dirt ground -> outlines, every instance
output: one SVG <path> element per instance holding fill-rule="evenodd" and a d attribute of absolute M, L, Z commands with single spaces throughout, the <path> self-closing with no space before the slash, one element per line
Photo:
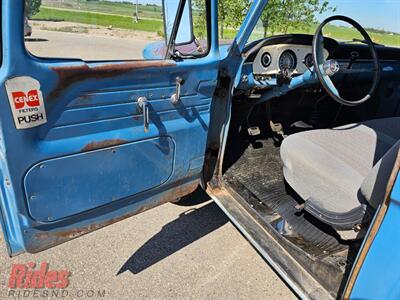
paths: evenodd
<path fill-rule="evenodd" d="M 84 25 L 75 23 L 63 22 L 34 21 L 30 23 L 33 29 L 32 36 L 25 38 L 27 50 L 37 57 L 75 58 L 85 60 L 124 60 L 143 59 L 143 49 L 151 43 L 162 40 L 157 34 L 149 32 L 133 31 L 89 25 Z"/>

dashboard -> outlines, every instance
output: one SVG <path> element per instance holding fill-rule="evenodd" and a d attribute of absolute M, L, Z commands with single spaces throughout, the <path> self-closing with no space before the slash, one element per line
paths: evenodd
<path fill-rule="evenodd" d="M 311 45 L 289 44 L 285 44 L 270 45 L 262 47 L 258 52 L 253 63 L 253 75 L 274 75 L 286 70 L 293 75 L 303 74 L 305 71 L 313 66 L 312 49 Z M 324 55 L 326 60 L 328 58 L 329 54 L 328 50 L 324 48 Z"/>
<path fill-rule="evenodd" d="M 274 36 L 259 40 L 254 41 L 246 45 L 242 55 L 245 59 L 237 86 L 238 91 L 245 91 L 249 93 L 258 93 L 259 101 L 282 95 L 293 89 L 320 83 L 313 72 L 306 72 L 313 66 L 312 49 L 313 35 L 299 34 L 287 34 Z M 350 43 L 341 43 L 329 37 L 324 37 L 324 55 L 326 60 L 333 59 L 337 61 L 341 68 L 345 69 L 351 66 L 355 69 L 373 69 L 370 49 L 367 45 Z M 390 47 L 379 45 L 375 45 L 382 71 L 381 76 L 383 81 L 400 72 L 400 48 Z M 335 75 L 335 80 L 369 80 L 369 73 L 355 74 L 346 76 L 342 74 Z M 260 91 L 267 93 L 264 96 Z"/>

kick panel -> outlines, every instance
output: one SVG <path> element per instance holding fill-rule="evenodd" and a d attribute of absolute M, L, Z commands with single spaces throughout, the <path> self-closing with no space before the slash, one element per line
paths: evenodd
<path fill-rule="evenodd" d="M 161 185 L 167 181 L 173 172 L 175 151 L 174 141 L 169 136 L 126 144 L 95 151 L 88 152 L 47 160 L 33 166 L 27 173 L 24 180 L 25 193 L 30 214 L 36 220 L 42 222 L 50 222 L 55 221 L 90 210 L 139 193 Z"/>

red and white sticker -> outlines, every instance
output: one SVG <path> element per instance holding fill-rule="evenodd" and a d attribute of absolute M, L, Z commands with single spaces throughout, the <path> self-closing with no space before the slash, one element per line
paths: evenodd
<path fill-rule="evenodd" d="M 35 127 L 43 124 L 47 122 L 45 106 L 43 96 L 40 87 L 40 83 L 36 79 L 25 76 L 12 78 L 6 81 L 5 85 L 15 124 L 17 129 L 25 129 Z"/>

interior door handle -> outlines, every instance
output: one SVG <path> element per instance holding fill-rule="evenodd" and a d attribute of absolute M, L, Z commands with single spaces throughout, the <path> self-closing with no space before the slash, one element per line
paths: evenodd
<path fill-rule="evenodd" d="M 137 105 L 139 112 L 141 112 L 143 115 L 144 128 L 144 132 L 147 133 L 149 130 L 149 122 L 150 124 L 149 115 L 149 107 L 148 102 L 146 97 L 140 97 L 139 99 L 138 97 Z"/>
<path fill-rule="evenodd" d="M 171 96 L 171 100 L 172 104 L 176 104 L 180 101 L 181 95 L 181 88 L 182 86 L 185 82 L 185 80 L 180 77 L 176 77 L 176 93 Z"/>

